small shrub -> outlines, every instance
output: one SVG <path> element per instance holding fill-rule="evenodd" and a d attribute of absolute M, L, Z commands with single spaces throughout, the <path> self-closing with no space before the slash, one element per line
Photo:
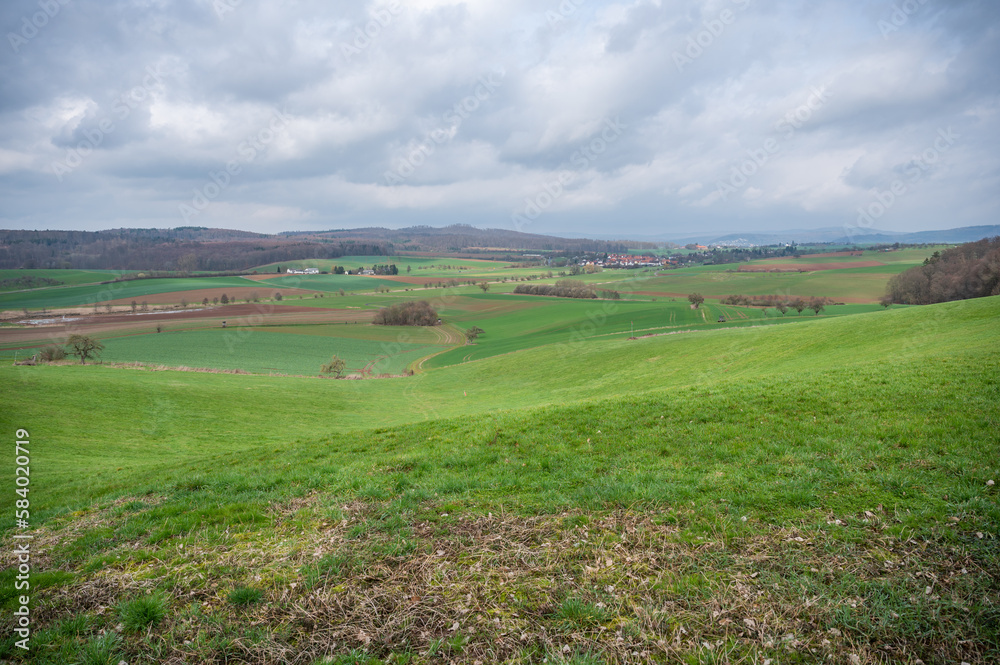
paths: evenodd
<path fill-rule="evenodd" d="M 162 596 L 157 594 L 139 597 L 129 601 L 122 602 L 119 606 L 119 615 L 123 625 L 126 630 L 137 632 L 158 624 L 166 616 L 166 604 Z"/>
<path fill-rule="evenodd" d="M 337 355 L 333 355 L 330 362 L 323 364 L 320 370 L 322 374 L 332 374 L 338 378 L 343 375 L 346 369 L 346 362 L 338 357 Z"/>
<path fill-rule="evenodd" d="M 63 348 L 55 345 L 49 345 L 40 350 L 40 359 L 47 362 L 51 362 L 65 359 L 67 355 Z"/>
<path fill-rule="evenodd" d="M 246 587 L 237 587 L 230 592 L 228 596 L 228 602 L 233 605 L 240 606 L 246 606 L 254 604 L 260 601 L 263 596 L 262 590 Z"/>

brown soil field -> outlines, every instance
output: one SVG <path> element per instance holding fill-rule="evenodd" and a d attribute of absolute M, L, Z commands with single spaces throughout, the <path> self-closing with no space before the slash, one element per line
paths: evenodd
<path fill-rule="evenodd" d="M 453 277 L 424 277 L 401 275 L 395 276 L 378 276 L 378 279 L 387 280 L 409 284 L 418 285 L 434 284 L 440 282 L 447 282 Z"/>
<path fill-rule="evenodd" d="M 738 268 L 737 272 L 808 272 L 826 270 L 831 270 L 872 267 L 887 265 L 877 261 L 856 261 L 854 262 L 841 262 L 806 264 L 783 264 L 777 263 L 765 265 L 754 265 L 752 266 L 742 265 Z"/>
<path fill-rule="evenodd" d="M 803 258 L 835 257 L 862 256 L 863 252 L 841 251 L 839 252 L 830 252 L 824 253 L 804 254 L 800 256 Z M 777 259 L 766 259 L 769 260 L 782 260 L 779 258 Z"/>
<path fill-rule="evenodd" d="M 140 303 L 144 300 L 150 304 L 171 304 L 178 303 L 183 299 L 192 304 L 200 304 L 206 297 L 210 301 L 225 294 L 231 299 L 235 298 L 243 300 L 255 293 L 262 299 L 268 299 L 273 298 L 276 292 L 280 292 L 283 298 L 296 298 L 300 295 L 312 298 L 313 291 L 298 289 L 276 288 L 263 285 L 259 287 L 234 287 L 180 291 L 155 294 L 138 298 L 125 298 L 109 301 L 114 305 L 128 305 L 134 300 Z"/>
<path fill-rule="evenodd" d="M 227 327 L 308 323 L 314 324 L 358 322 L 369 323 L 375 314 L 374 310 L 342 310 L 296 306 L 275 305 L 268 303 L 251 303 L 214 307 L 198 310 L 154 312 L 145 314 L 124 314 L 88 315 L 63 323 L 0 329 L 0 343 L 35 342 L 50 340 L 54 343 L 62 343 L 69 334 L 104 334 L 155 329 L 156 324 L 162 324 L 168 330 L 171 322 L 204 320 L 205 326 L 188 325 L 184 328 L 212 327 L 221 326 L 221 321 L 227 321 Z"/>
<path fill-rule="evenodd" d="M 288 276 L 282 273 L 263 273 L 265 274 L 247 275 L 243 275 L 244 278 L 254 281 L 259 281 L 273 279 Z"/>
<path fill-rule="evenodd" d="M 670 292 L 660 291 L 645 291 L 640 290 L 636 291 L 620 291 L 624 294 L 640 295 L 656 297 L 671 297 L 684 299 L 686 300 L 689 293 Z M 709 297 L 715 297 L 714 295 Z"/>
<path fill-rule="evenodd" d="M 674 297 L 680 299 L 686 299 L 689 294 L 685 293 L 680 293 L 656 291 L 622 291 L 621 293 L 625 294 L 640 295 L 658 297 Z M 858 304 L 870 304 L 873 300 L 862 298 L 856 298 L 837 296 L 835 300 L 839 303 Z M 707 295 L 706 298 L 713 300 L 721 299 L 729 296 L 727 295 Z M 810 296 L 801 296 L 807 300 Z M 794 295 L 789 295 L 789 298 L 794 298 Z"/>

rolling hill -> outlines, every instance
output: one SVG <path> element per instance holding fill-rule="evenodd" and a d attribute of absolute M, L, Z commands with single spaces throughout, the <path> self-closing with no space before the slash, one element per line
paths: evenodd
<path fill-rule="evenodd" d="M 1000 656 L 996 487 L 1000 423 L 1000 297 L 773 325 L 595 342 L 569 349 L 555 344 L 383 381 L 326 381 L 69 366 L 0 367 L 3 426 L 9 431 L 32 422 L 32 526 L 41 559 L 32 603 L 39 631 L 32 654 L 1 645 L 3 658 L 65 663 L 96 655 L 156 662 L 550 662 L 578 663 L 812 661 L 881 662 L 891 653 L 932 662 L 988 662 Z M 11 505 L 3 522 L 8 546 L 15 527 Z M 12 589 L 14 568 L 7 568 L 1 589 Z"/>

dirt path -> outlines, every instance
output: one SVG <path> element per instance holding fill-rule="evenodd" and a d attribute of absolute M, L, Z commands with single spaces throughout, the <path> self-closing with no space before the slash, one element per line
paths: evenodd
<path fill-rule="evenodd" d="M 424 365 L 427 361 L 436 356 L 451 350 L 455 347 L 465 344 L 465 336 L 458 328 L 451 324 L 444 324 L 441 326 L 436 326 L 431 329 L 438 338 L 440 344 L 450 347 L 424 357 L 412 363 L 410 367 L 415 373 L 424 371 Z"/>

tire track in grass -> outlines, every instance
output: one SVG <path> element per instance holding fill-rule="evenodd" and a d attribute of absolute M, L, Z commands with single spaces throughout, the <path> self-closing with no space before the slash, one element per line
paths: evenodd
<path fill-rule="evenodd" d="M 449 351 L 460 345 L 464 345 L 465 341 L 464 334 L 459 333 L 457 328 L 450 324 L 442 324 L 444 325 L 432 327 L 431 330 L 437 337 L 441 344 L 447 348 L 428 355 L 414 362 L 410 367 L 415 373 L 424 371 L 424 365 L 427 361 L 436 356 Z"/>

